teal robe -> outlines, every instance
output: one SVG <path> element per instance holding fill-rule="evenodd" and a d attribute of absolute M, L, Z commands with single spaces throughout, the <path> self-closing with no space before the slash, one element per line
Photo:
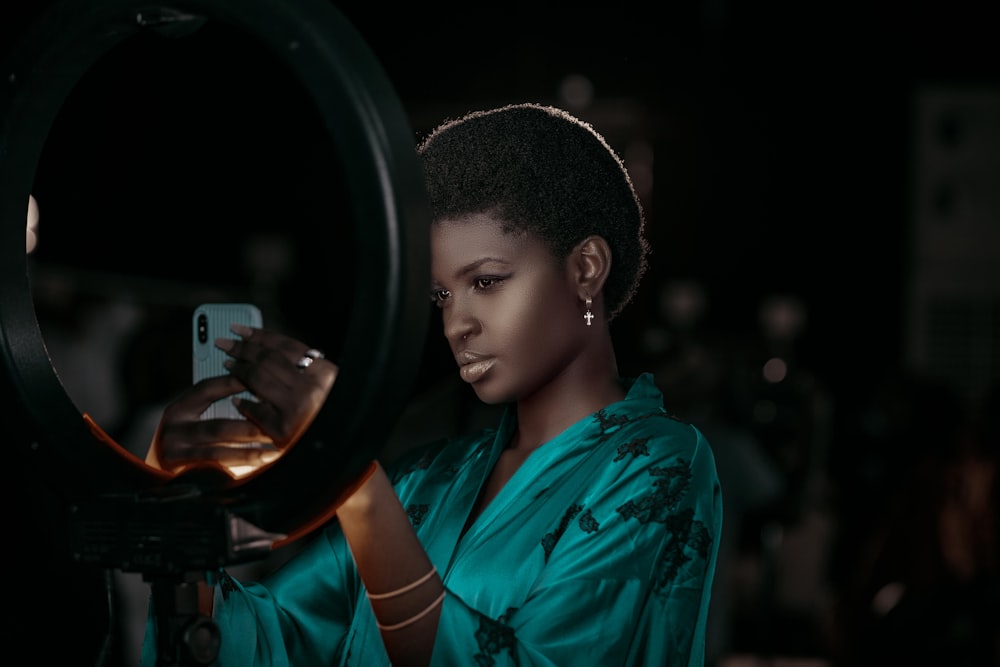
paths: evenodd
<path fill-rule="evenodd" d="M 628 397 L 576 423 L 532 453 L 464 534 L 459 536 L 474 501 L 514 431 L 517 413 L 509 407 L 497 428 L 431 445 L 408 453 L 389 470 L 394 487 L 446 589 L 433 655 L 433 665 L 552 665 L 703 666 L 708 606 L 722 524 L 722 503 L 714 456 L 701 431 L 668 415 L 650 374 L 628 381 Z M 334 521 L 289 561 L 259 583 L 242 583 L 224 574 L 216 590 L 214 614 L 223 638 L 218 664 L 228 667 L 380 666 L 389 664 L 371 608 L 338 524 Z M 143 649 L 143 666 L 155 667 L 155 623 L 150 617 Z"/>

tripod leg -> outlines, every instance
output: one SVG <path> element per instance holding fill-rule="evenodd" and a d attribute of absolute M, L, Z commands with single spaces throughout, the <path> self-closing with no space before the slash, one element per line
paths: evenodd
<path fill-rule="evenodd" d="M 199 667 L 210 664 L 217 656 L 220 643 L 220 632 L 213 620 L 200 613 L 198 603 L 198 589 L 199 579 L 180 581 L 169 578 L 153 578 L 151 582 L 154 609 L 157 627 L 157 667 Z"/>

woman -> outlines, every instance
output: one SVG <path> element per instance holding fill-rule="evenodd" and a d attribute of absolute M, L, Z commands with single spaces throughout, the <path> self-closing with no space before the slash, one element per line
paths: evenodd
<path fill-rule="evenodd" d="M 440 309 L 446 336 L 462 376 L 484 403 L 507 406 L 498 427 L 422 447 L 375 471 L 337 508 L 337 518 L 282 567 L 259 583 L 240 583 L 222 572 L 213 610 L 223 638 L 219 665 L 702 665 L 705 626 L 721 526 L 721 496 L 711 447 L 695 427 L 670 417 L 650 376 L 620 378 L 608 325 L 631 300 L 648 261 L 642 209 L 620 159 L 593 128 L 559 109 L 523 103 L 468 115 L 437 127 L 418 147 L 431 205 L 431 299 Z M 263 430 L 279 447 L 299 431 L 311 404 L 270 386 L 305 375 L 313 400 L 333 384 L 337 366 L 320 358 L 300 373 L 296 366 L 309 347 L 266 330 L 238 329 L 241 339 L 219 342 L 232 358 L 230 377 L 202 384 L 168 409 L 149 460 L 171 469 L 224 435 L 200 433 L 196 415 L 207 401 L 248 388 L 261 400 L 238 403 L 249 421 L 232 424 L 224 439 L 261 440 Z M 155 664 L 155 629 L 151 621 L 144 646 L 144 664 Z M 240 456 L 241 449 L 223 448 L 209 454 L 218 458 Z"/>

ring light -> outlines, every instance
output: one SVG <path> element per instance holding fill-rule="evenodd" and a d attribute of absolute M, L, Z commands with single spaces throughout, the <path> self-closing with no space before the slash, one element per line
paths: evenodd
<path fill-rule="evenodd" d="M 42 463 L 79 513 L 71 521 L 80 560 L 160 576 L 261 557 L 261 549 L 240 549 L 263 541 L 266 553 L 272 536 L 300 534 L 323 514 L 376 456 L 404 404 L 417 371 L 428 311 L 424 298 L 428 270 L 428 217 L 412 133 L 402 106 L 380 66 L 358 33 L 334 7 L 321 0 L 185 0 L 167 4 L 128 0 L 69 0 L 52 7 L 12 53 L 0 83 L 0 351 L 5 377 L 0 377 L 0 400 L 17 408 L 4 425 L 23 457 Z M 125 41 L 151 30 L 167 37 L 187 34 L 213 22 L 232 27 L 264 46 L 311 97 L 335 146 L 350 199 L 357 262 L 351 316 L 346 328 L 338 380 L 319 414 L 301 439 L 270 466 L 236 484 L 198 473 L 170 477 L 109 446 L 89 424 L 64 389 L 46 350 L 32 300 L 24 248 L 26 206 L 45 141 L 63 103 L 97 60 Z M 137 559 L 131 546 L 149 536 L 175 545 Z M 94 538 L 99 524 L 120 529 L 115 536 Z M 177 532 L 179 524 L 193 529 L 195 536 L 187 540 Z M 333 304 L 319 302 L 334 319 Z"/>

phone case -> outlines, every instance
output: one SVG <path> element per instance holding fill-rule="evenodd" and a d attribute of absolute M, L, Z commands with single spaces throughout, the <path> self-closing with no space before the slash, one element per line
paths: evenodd
<path fill-rule="evenodd" d="M 195 383 L 204 378 L 225 375 L 228 371 L 223 364 L 228 355 L 214 345 L 213 341 L 218 337 L 239 338 L 230 328 L 231 324 L 237 323 L 252 327 L 262 327 L 262 313 L 256 305 L 247 303 L 206 303 L 198 306 L 194 311 L 192 319 L 193 379 Z M 232 397 L 228 396 L 211 405 L 202 415 L 202 419 L 213 419 L 217 418 L 238 419 L 244 418 L 232 403 Z M 242 392 L 236 396 L 253 399 L 249 392 Z"/>

